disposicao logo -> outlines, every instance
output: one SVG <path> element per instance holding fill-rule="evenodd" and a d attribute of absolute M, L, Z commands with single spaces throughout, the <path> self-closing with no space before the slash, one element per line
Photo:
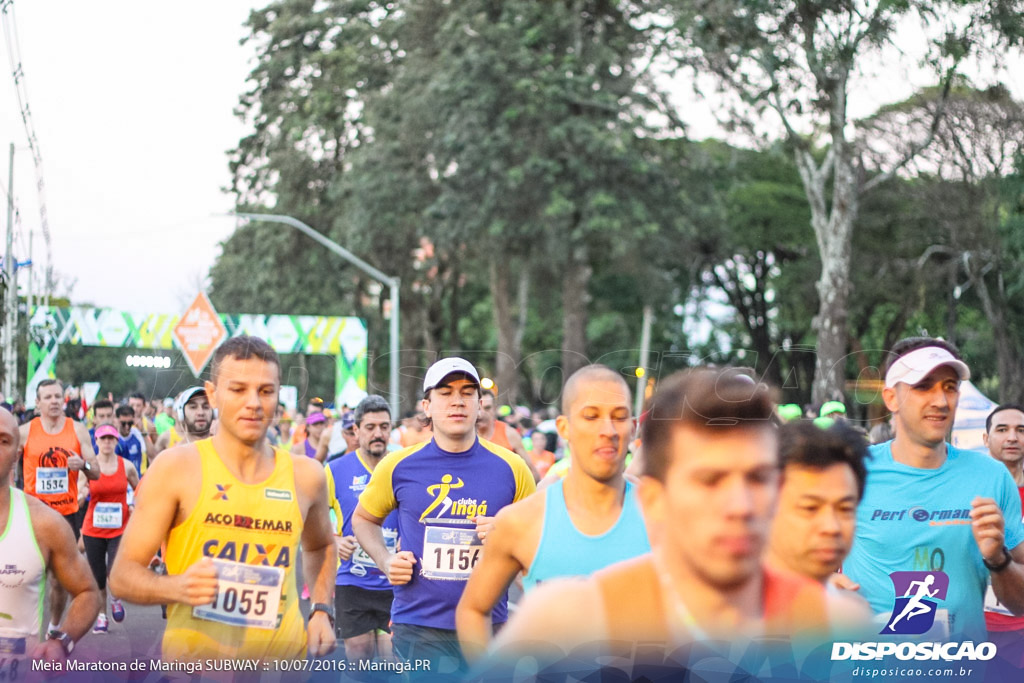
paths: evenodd
<path fill-rule="evenodd" d="M 880 633 L 887 635 L 895 634 L 914 635 L 926 633 L 933 626 L 939 600 L 945 601 L 949 585 L 948 575 L 941 571 L 904 571 L 891 573 L 890 578 L 894 585 L 896 598 L 890 619 Z"/>

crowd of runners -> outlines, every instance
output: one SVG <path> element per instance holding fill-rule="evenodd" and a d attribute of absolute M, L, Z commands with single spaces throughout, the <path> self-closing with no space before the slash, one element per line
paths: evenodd
<path fill-rule="evenodd" d="M 383 397 L 369 394 L 358 405 L 333 411 L 317 398 L 292 415 L 279 402 L 281 367 L 276 353 L 263 340 L 245 336 L 230 338 L 215 351 L 208 381 L 153 404 L 140 394 L 83 407 L 56 379 L 38 384 L 34 414 L 0 409 L 0 676 L 16 681 L 31 659 L 68 658 L 82 637 L 114 638 L 107 621 L 131 619 L 132 605 L 166 605 L 162 658 L 177 661 L 238 658 L 269 661 L 324 657 L 341 648 L 346 660 L 397 666 L 409 674 L 461 675 L 490 661 L 563 654 L 591 646 L 598 654 L 640 642 L 674 647 L 696 642 L 740 642 L 761 637 L 993 642 L 1003 663 L 1024 670 L 1024 405 L 1000 405 L 987 418 L 984 453 L 957 449 L 947 442 L 968 368 L 955 347 L 939 339 L 913 338 L 897 343 L 885 361 L 882 399 L 892 416 L 885 433 L 864 431 L 846 419 L 843 403 L 829 402 L 809 418 L 800 406 L 778 405 L 775 391 L 739 368 L 698 368 L 663 379 L 639 416 L 622 372 L 599 364 L 583 367 L 565 380 L 556 416 L 499 405 L 471 362 L 443 357 L 424 372 L 417 409 L 398 420 Z"/>

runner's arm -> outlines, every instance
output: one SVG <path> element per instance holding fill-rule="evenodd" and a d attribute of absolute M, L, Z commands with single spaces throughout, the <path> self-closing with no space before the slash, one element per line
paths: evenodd
<path fill-rule="evenodd" d="M 94 480 L 98 480 L 100 476 L 99 464 L 92 447 L 91 438 L 86 427 L 82 423 L 74 422 L 74 430 L 80 444 L 82 457 L 89 466 L 88 470 L 82 469 L 87 479 Z"/>
<path fill-rule="evenodd" d="M 522 537 L 517 520 L 505 513 L 510 509 L 506 508 L 495 517 L 493 530 L 489 533 L 485 552 L 471 574 L 455 612 L 456 628 L 464 655 L 469 662 L 483 655 L 492 634 L 491 611 L 518 573 L 525 569 L 514 553 L 516 540 Z"/>
<path fill-rule="evenodd" d="M 128 522 L 112 567 L 109 579 L 111 592 L 123 599 L 143 605 L 173 603 L 178 602 L 195 605 L 211 602 L 216 592 L 216 574 L 211 559 L 204 558 L 181 574 L 161 576 L 148 569 L 148 564 L 168 535 L 179 509 L 181 482 L 193 474 L 185 462 L 186 451 L 174 449 L 154 462 L 148 473 L 151 481 L 162 482 L 160 486 L 146 486 L 136 491 L 135 510 Z"/>
<path fill-rule="evenodd" d="M 78 477 L 78 484 L 77 497 L 80 509 L 84 504 L 89 495 L 89 490 L 88 479 L 85 477 Z"/>
<path fill-rule="evenodd" d="M 301 495 L 308 503 L 301 539 L 302 547 L 303 572 L 306 585 L 310 588 L 311 602 L 333 605 L 333 594 L 337 565 L 335 560 L 336 548 L 328 510 L 327 487 L 326 477 L 322 467 L 304 457 L 294 459 L 297 488 L 301 488 Z M 317 610 L 308 619 L 308 642 L 310 655 L 321 656 L 331 653 L 336 646 L 334 629 L 325 613 Z"/>
<path fill-rule="evenodd" d="M 576 647 L 605 639 L 607 630 L 600 591 L 592 580 L 577 578 L 551 580 L 542 584 L 525 596 L 514 613 L 495 638 L 491 652 L 499 657 L 529 655 L 551 655 L 554 648 L 560 650 L 563 656 Z"/>
<path fill-rule="evenodd" d="M 137 490 L 139 485 L 139 473 L 132 462 L 125 460 L 125 465 L 126 477 L 128 482 L 132 488 Z"/>
<path fill-rule="evenodd" d="M 374 561 L 379 568 L 386 573 L 386 567 L 390 554 L 384 538 L 382 526 L 384 518 L 375 516 L 366 511 L 360 502 L 353 512 L 351 520 L 353 532 L 360 546 Z"/>
<path fill-rule="evenodd" d="M 171 432 L 174 428 L 173 427 L 160 435 L 154 445 L 154 451 L 151 457 L 150 462 L 152 463 L 156 456 L 168 448 Z"/>
<path fill-rule="evenodd" d="M 326 461 L 327 456 L 329 455 L 328 451 L 331 438 L 332 427 L 327 427 L 322 433 L 317 445 L 317 449 L 315 455 L 315 459 L 322 464 Z"/>
<path fill-rule="evenodd" d="M 100 593 L 87 562 L 79 551 L 70 527 L 58 514 L 42 504 L 33 504 L 30 509 L 37 539 L 44 548 L 44 557 L 48 554 L 47 569 L 53 572 L 57 580 L 71 598 L 71 602 L 60 628 L 76 642 L 89 630 L 95 621 L 101 607 Z"/>

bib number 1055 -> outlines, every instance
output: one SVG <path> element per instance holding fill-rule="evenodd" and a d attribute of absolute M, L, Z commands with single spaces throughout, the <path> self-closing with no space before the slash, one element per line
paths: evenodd
<path fill-rule="evenodd" d="M 241 563 L 219 560 L 214 560 L 218 576 L 217 594 L 211 604 L 193 607 L 193 617 L 236 626 L 267 629 L 275 629 L 279 609 L 284 571 L 280 568 L 246 565 Z"/>

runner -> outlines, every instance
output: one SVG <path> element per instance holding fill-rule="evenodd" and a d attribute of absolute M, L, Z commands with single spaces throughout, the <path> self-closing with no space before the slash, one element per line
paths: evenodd
<path fill-rule="evenodd" d="M 475 427 L 480 401 L 480 378 L 472 364 L 461 358 L 445 358 L 431 366 L 424 377 L 422 408 L 433 424 L 433 440 L 390 454 L 376 467 L 354 513 L 352 526 L 360 545 L 395 586 L 392 613 L 393 643 L 398 654 L 407 660 L 431 660 L 434 673 L 450 665 L 462 670 L 465 665 L 455 630 L 455 609 L 469 574 L 480 558 L 483 540 L 479 534 L 489 528 L 492 515 L 505 506 L 530 495 L 536 487 L 523 459 L 510 451 L 478 440 Z M 381 526 L 392 510 L 397 510 L 402 550 L 394 554 L 387 547 Z M 506 621 L 507 607 L 504 595 L 491 615 L 495 626 Z"/>
<path fill-rule="evenodd" d="M 429 441 L 432 437 L 432 428 L 431 421 L 421 408 L 411 418 L 409 423 L 400 435 L 400 446 L 404 448 Z"/>
<path fill-rule="evenodd" d="M 391 655 L 390 621 L 393 592 L 386 576 L 359 546 L 352 530 L 352 516 L 359 498 L 376 466 L 387 453 L 388 439 L 391 428 L 390 406 L 382 396 L 368 395 L 356 406 L 354 417 L 359 441 L 357 450 L 332 461 L 327 465 L 329 478 L 335 483 L 335 493 L 341 511 L 342 533 L 337 539 L 341 562 L 336 578 L 335 601 L 337 616 L 337 633 L 344 641 L 346 658 L 350 660 L 389 659 Z M 397 512 L 391 512 L 384 521 L 382 527 L 388 551 L 394 553 L 398 535 Z"/>
<path fill-rule="evenodd" d="M 327 417 L 321 412 L 315 412 L 308 415 L 305 421 L 306 430 L 306 436 L 304 440 L 292 446 L 291 451 L 292 455 L 302 455 L 323 462 L 323 458 L 317 458 L 318 450 L 321 443 L 321 439 L 327 426 Z M 326 444 L 324 447 L 324 454 L 326 457 Z"/>
<path fill-rule="evenodd" d="M 651 539 L 652 553 L 608 567 L 585 579 L 554 579 L 528 594 L 496 642 L 507 652 L 530 653 L 539 641 L 560 647 L 565 653 L 580 644 L 617 643 L 632 647 L 638 642 L 672 645 L 698 640 L 740 641 L 752 637 L 788 634 L 799 628 L 826 628 L 824 589 L 818 583 L 765 569 L 761 561 L 780 484 L 771 392 L 726 370 L 693 370 L 663 380 L 651 403 L 649 418 L 643 423 L 644 471 L 639 494 Z"/>
<path fill-rule="evenodd" d="M 623 476 L 624 459 L 633 431 L 630 390 L 620 374 L 603 365 L 590 365 L 571 375 L 563 390 L 563 413 L 556 421 L 559 434 L 569 442 L 573 465 L 564 478 L 536 495 L 503 509 L 496 517 L 483 557 L 471 576 L 456 612 L 460 641 L 468 660 L 481 655 L 491 636 L 490 612 L 519 572 L 525 572 L 524 587 L 528 591 L 541 582 L 562 576 L 587 575 L 610 564 L 651 551 L 634 488 Z"/>
<path fill-rule="evenodd" d="M 145 479 L 160 484 L 142 487 L 110 575 L 110 589 L 124 600 L 141 604 L 168 604 L 168 621 L 163 640 L 163 658 L 190 661 L 206 658 L 294 659 L 303 657 L 307 644 L 307 632 L 300 613 L 295 566 L 301 536 L 304 574 L 314 600 L 308 625 L 308 651 L 316 657 L 334 650 L 332 591 L 336 552 L 329 518 L 324 468 L 309 459 L 270 448 L 264 440 L 278 400 L 280 369 L 278 356 L 264 340 L 243 335 L 227 340 L 217 349 L 205 389 L 219 415 L 219 429 L 212 438 L 165 451 Z M 162 577 L 148 570 L 147 564 L 165 540 L 168 575 Z"/>
<path fill-rule="evenodd" d="M 1024 406 L 1016 404 L 1002 404 L 993 409 L 986 421 L 986 431 L 983 440 L 991 456 L 1004 465 L 1009 472 L 1024 505 Z M 990 585 L 986 590 L 985 617 L 989 641 L 997 645 L 998 656 L 1020 669 L 1024 669 L 1024 616 L 1013 616 L 996 598 Z"/>
<path fill-rule="evenodd" d="M 519 432 L 513 427 L 502 421 L 496 420 L 495 407 L 495 395 L 493 391 L 486 389 L 481 392 L 479 416 L 477 420 L 477 433 L 480 438 L 489 441 L 518 454 L 529 462 L 528 456 Z"/>
<path fill-rule="evenodd" d="M 196 386 L 187 389 L 180 393 L 175 401 L 174 411 L 177 416 L 175 426 L 160 436 L 155 447 L 157 453 L 182 443 L 192 443 L 209 437 L 211 429 L 213 413 L 208 400 L 205 388 Z"/>
<path fill-rule="evenodd" d="M 861 435 L 840 422 L 823 431 L 809 420 L 797 420 L 783 425 L 779 432 L 780 458 L 783 468 L 783 483 L 769 541 L 767 561 L 775 569 L 788 571 L 814 580 L 824 585 L 841 566 L 852 545 L 855 531 L 857 507 L 865 489 L 867 444 Z"/>
<path fill-rule="evenodd" d="M 157 438 L 156 428 L 151 418 L 146 415 L 147 410 L 151 410 L 147 403 L 143 394 L 139 392 L 135 392 L 128 396 L 128 405 L 132 408 L 136 429 L 145 437 L 149 438 L 151 441 Z"/>
<path fill-rule="evenodd" d="M 769 540 L 766 564 L 773 569 L 812 579 L 826 588 L 830 621 L 834 631 L 864 630 L 873 615 L 866 602 L 853 592 L 838 589 L 830 580 L 840 568 L 852 545 L 855 531 L 857 507 L 865 490 L 867 444 L 862 435 L 842 420 L 823 430 L 810 420 L 795 419 L 779 429 L 779 452 L 783 469 L 782 486 Z"/>
<path fill-rule="evenodd" d="M 131 462 L 116 455 L 115 451 L 118 441 L 118 430 L 110 425 L 101 425 L 95 429 L 99 447 L 97 458 L 100 475 L 99 480 L 87 484 L 85 478 L 79 480 L 79 501 L 89 500 L 88 507 L 82 529 L 82 535 L 87 559 L 101 594 L 102 607 L 92 633 L 107 633 L 108 623 L 106 614 L 107 598 L 106 584 L 109 571 L 130 513 L 128 501 L 128 487 L 138 488 L 139 474 Z M 125 615 L 125 610 L 120 600 L 112 596 L 111 614 L 115 622 L 123 622 Z"/>
<path fill-rule="evenodd" d="M 935 614 L 936 636 L 982 640 L 986 635 L 983 606 L 989 576 L 997 599 L 1013 614 L 1024 613 L 1024 527 L 1021 523 L 1021 499 L 1007 468 L 985 454 L 957 449 L 945 442 L 956 413 L 960 382 L 969 379 L 970 371 L 953 345 L 938 339 L 912 338 L 896 343 L 890 355 L 882 394 L 886 407 L 894 414 L 895 440 L 870 447 L 866 495 L 858 510 L 855 542 L 843 568 L 845 578 L 861 586 L 861 593 L 881 619 L 879 629 L 893 620 L 897 597 L 896 584 L 905 580 L 906 572 L 943 573 L 941 585 L 949 587 Z"/>
<path fill-rule="evenodd" d="M 63 414 L 63 391 L 60 381 L 48 378 L 39 383 L 36 391 L 39 416 L 19 428 L 22 456 L 19 460 L 22 469 L 25 492 L 34 496 L 62 515 L 70 526 L 77 542 L 81 521 L 77 496 L 79 472 L 93 481 L 99 477 L 98 467 L 86 427 Z M 52 627 L 60 621 L 68 597 L 60 584 L 51 575 L 48 587 L 48 605 Z"/>
<path fill-rule="evenodd" d="M 62 662 L 72 651 L 76 642 L 87 632 L 98 612 L 100 603 L 99 594 L 85 561 L 77 549 L 74 536 L 58 514 L 38 500 L 17 489 L 3 485 L 0 489 L 0 555 L 5 570 L 0 584 L 0 680 L 20 681 L 26 678 L 30 669 L 29 658 Z M 48 631 L 46 641 L 38 642 L 43 620 L 42 597 L 44 578 L 47 574 L 56 577 L 56 582 L 72 598 L 64 622 Z M 19 430 L 17 420 L 5 409 L 0 409 L 0 482 L 7 482 L 14 466 L 19 448 Z"/>
<path fill-rule="evenodd" d="M 107 399 L 98 399 L 93 406 L 93 427 L 89 431 L 93 451 L 97 453 L 97 444 L 95 438 L 95 428 L 101 425 L 114 425 L 115 421 L 115 407 L 112 401 Z"/>
<path fill-rule="evenodd" d="M 148 454 L 155 450 L 149 437 L 139 430 L 136 426 L 133 409 L 127 405 L 121 405 L 116 408 L 115 417 L 119 431 L 119 441 L 116 454 L 129 460 L 136 468 L 137 472 L 144 473 L 148 466 Z"/>

